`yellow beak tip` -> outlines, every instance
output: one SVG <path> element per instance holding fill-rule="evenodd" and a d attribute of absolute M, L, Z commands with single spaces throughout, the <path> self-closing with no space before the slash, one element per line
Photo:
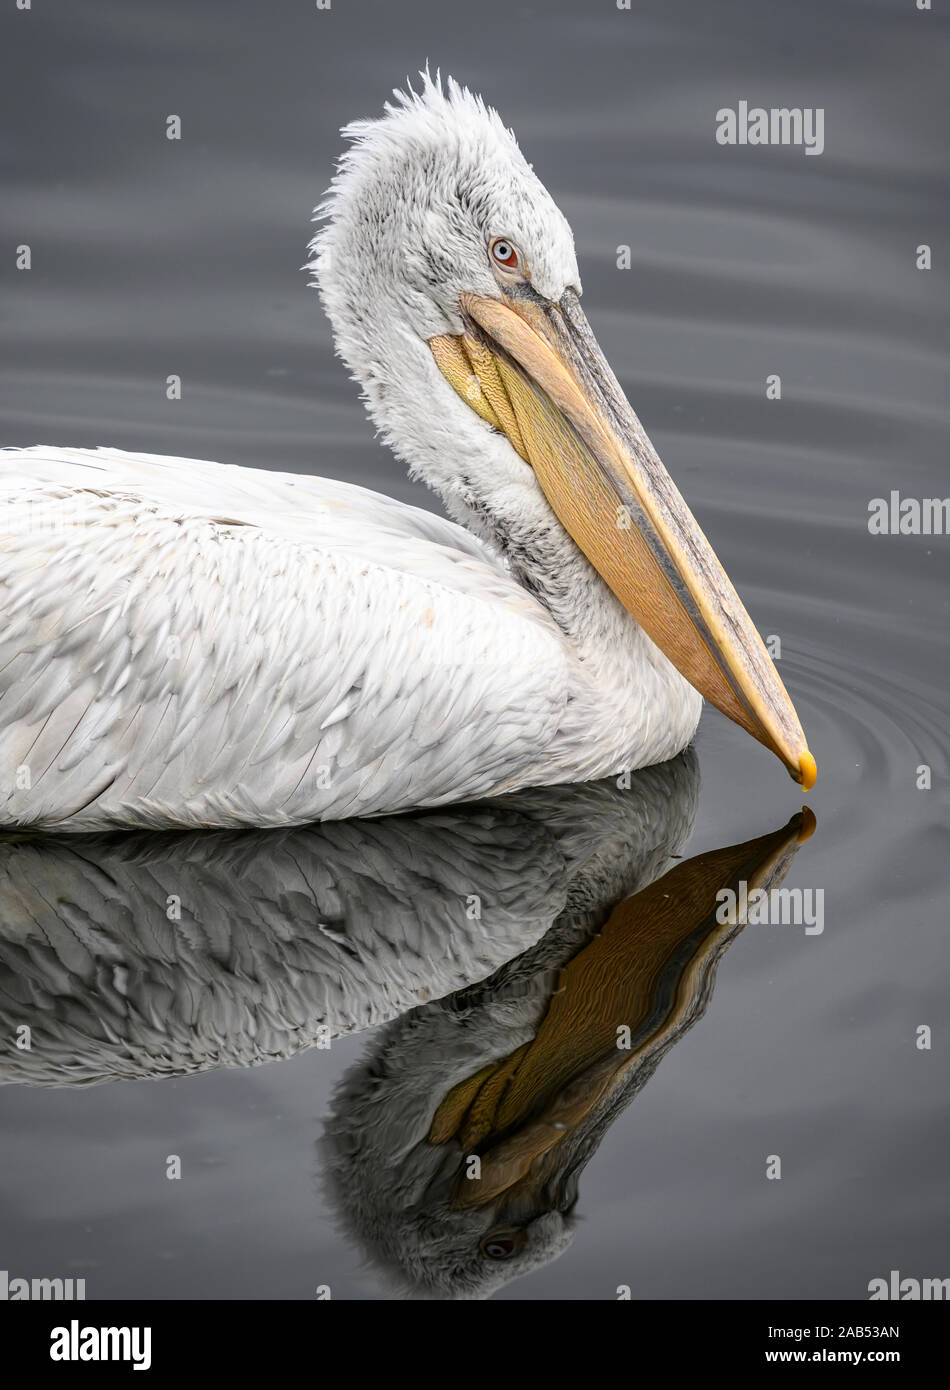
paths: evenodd
<path fill-rule="evenodd" d="M 800 821 L 798 837 L 798 843 L 801 844 L 808 840 L 814 833 L 817 825 L 816 817 L 809 807 L 805 806 L 802 810 L 800 817 Z"/>
<path fill-rule="evenodd" d="M 812 754 L 806 750 L 800 755 L 799 764 L 800 782 L 805 791 L 810 790 L 815 784 L 817 777 L 817 766 L 816 761 Z"/>

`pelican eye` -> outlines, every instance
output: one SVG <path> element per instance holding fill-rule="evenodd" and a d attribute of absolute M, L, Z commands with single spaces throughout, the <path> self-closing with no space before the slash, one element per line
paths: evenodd
<path fill-rule="evenodd" d="M 511 242 L 503 237 L 495 237 L 490 244 L 490 254 L 495 263 L 507 270 L 521 270 L 521 260 L 518 252 Z"/>
<path fill-rule="evenodd" d="M 525 1235 L 523 1231 L 506 1229 L 488 1233 L 480 1242 L 480 1251 L 486 1258 L 494 1260 L 507 1260 L 517 1253 L 524 1243 Z"/>

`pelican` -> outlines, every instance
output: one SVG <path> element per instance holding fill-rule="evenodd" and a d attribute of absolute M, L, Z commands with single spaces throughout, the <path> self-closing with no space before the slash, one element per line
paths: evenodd
<path fill-rule="evenodd" d="M 361 386 L 369 414 L 397 457 L 439 494 L 451 521 L 343 482 L 185 459 L 44 447 L 0 451 L 5 538 L 0 564 L 0 822 L 46 829 L 268 827 L 424 808 L 536 786 L 597 779 L 671 759 L 692 740 L 704 697 L 774 752 L 807 789 L 817 774 L 799 720 L 756 629 L 616 382 L 580 307 L 581 284 L 570 227 L 496 113 L 463 86 L 424 73 L 420 89 L 397 93 L 379 120 L 355 122 L 325 202 L 309 265 L 334 331 L 337 351 Z"/>

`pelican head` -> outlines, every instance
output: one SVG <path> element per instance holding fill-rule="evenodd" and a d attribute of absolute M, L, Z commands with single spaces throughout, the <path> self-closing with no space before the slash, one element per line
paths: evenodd
<path fill-rule="evenodd" d="M 810 788 L 816 772 L 799 720 L 765 647 L 721 565 L 653 448 L 591 332 L 580 305 L 581 284 L 570 227 L 498 116 L 468 90 L 425 74 L 420 92 L 398 93 L 381 120 L 351 124 L 343 133 L 352 141 L 317 217 L 325 223 L 312 244 L 312 268 L 335 333 L 337 349 L 361 384 L 370 413 L 397 455 L 440 494 L 450 514 L 498 549 L 524 584 L 558 616 L 574 600 L 579 631 L 597 606 L 620 605 L 618 621 L 635 623 L 665 658 L 693 688 L 780 757 L 795 780 Z"/>

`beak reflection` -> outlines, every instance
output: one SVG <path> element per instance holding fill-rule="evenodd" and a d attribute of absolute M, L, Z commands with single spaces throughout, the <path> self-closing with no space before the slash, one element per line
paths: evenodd
<path fill-rule="evenodd" d="M 430 1145 L 456 1143 L 466 1157 L 453 1186 L 452 1204 L 459 1209 L 492 1208 L 508 1231 L 535 1218 L 542 1209 L 571 1210 L 577 1199 L 577 1178 L 611 1122 L 651 1075 L 656 1061 L 706 1010 L 719 958 L 748 921 L 744 907 L 759 890 L 770 892 L 781 884 L 798 849 L 814 830 L 814 815 L 806 808 L 776 832 L 683 861 L 658 880 L 615 906 L 597 934 L 563 964 L 535 1036 L 498 1061 L 484 1067 L 454 1087 L 439 1104 L 428 1135 Z M 477 1155 L 481 1176 L 470 1178 L 466 1164 Z"/>

